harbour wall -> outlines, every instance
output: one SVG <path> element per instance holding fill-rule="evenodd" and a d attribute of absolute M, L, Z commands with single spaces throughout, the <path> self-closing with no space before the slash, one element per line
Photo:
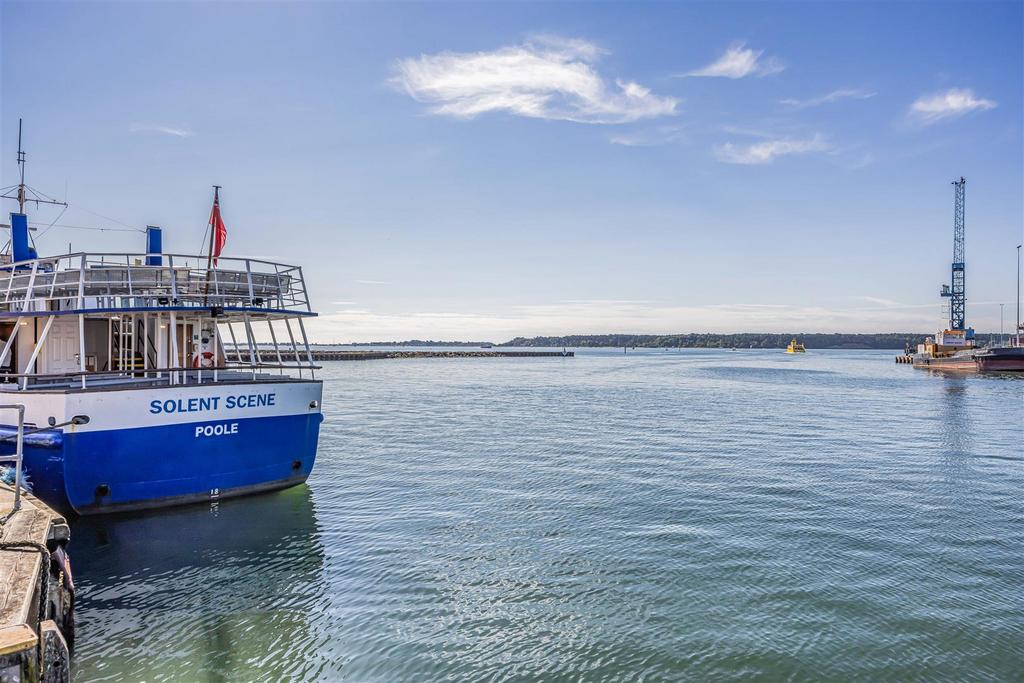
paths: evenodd
<path fill-rule="evenodd" d="M 408 350 L 364 351 L 313 349 L 310 352 L 314 361 L 344 361 L 390 359 L 443 358 L 494 358 L 513 357 L 517 358 L 574 357 L 574 351 L 528 351 L 518 350 L 514 351 L 496 350 Z M 227 361 L 250 362 L 251 353 L 247 350 L 235 351 L 227 350 Z M 276 353 L 271 349 L 260 348 L 259 354 L 263 362 L 271 362 L 276 360 Z M 293 359 L 293 352 L 282 350 L 282 358 L 287 361 Z M 305 352 L 300 352 L 304 360 L 306 356 Z"/>

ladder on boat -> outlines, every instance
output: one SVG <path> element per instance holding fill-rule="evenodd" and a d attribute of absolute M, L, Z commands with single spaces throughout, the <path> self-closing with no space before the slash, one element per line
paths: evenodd
<path fill-rule="evenodd" d="M 147 367 L 156 367 L 155 345 L 150 337 L 148 346 L 141 337 L 147 332 L 138 324 L 138 320 L 133 317 L 128 320 L 111 318 L 109 323 L 111 344 L 110 355 L 110 370 L 120 371 L 143 372 Z M 148 365 L 143 354 L 143 350 L 148 348 L 150 356 Z"/>

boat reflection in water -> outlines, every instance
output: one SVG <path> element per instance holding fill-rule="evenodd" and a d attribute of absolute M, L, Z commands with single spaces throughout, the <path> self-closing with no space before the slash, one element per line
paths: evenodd
<path fill-rule="evenodd" d="M 75 658 L 76 677 L 82 680 L 250 680 L 315 679 L 322 666 L 316 659 L 317 639 L 309 619 L 312 606 L 322 602 L 325 592 L 323 579 L 324 549 L 309 488 L 303 485 L 273 493 L 151 513 L 76 519 L 72 530 L 78 599 L 78 647 Z"/>

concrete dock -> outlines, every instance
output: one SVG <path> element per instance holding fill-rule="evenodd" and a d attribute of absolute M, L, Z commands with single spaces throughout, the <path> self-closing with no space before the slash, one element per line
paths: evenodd
<path fill-rule="evenodd" d="M 331 350 L 313 348 L 310 352 L 314 361 L 334 361 L 431 358 L 496 358 L 513 357 L 517 358 L 574 357 L 574 351 L 481 350 L 365 350 Z M 227 349 L 226 354 L 229 361 L 248 362 L 250 354 L 246 349 L 236 352 Z M 260 348 L 259 353 L 264 362 L 276 358 L 272 349 Z M 302 352 L 304 358 L 306 353 Z"/>
<path fill-rule="evenodd" d="M 73 602 L 74 590 L 69 561 L 64 548 L 70 537 L 69 528 L 64 518 L 29 494 L 22 491 L 20 509 L 14 510 L 14 489 L 0 483 L 0 680 L 54 683 L 70 681 L 70 645 L 73 641 Z"/>

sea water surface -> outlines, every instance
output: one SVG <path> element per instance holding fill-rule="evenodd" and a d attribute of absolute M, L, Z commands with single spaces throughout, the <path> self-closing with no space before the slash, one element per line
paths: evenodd
<path fill-rule="evenodd" d="M 326 363 L 320 455 L 308 484 L 278 493 L 162 512 L 75 521 L 70 548 L 78 584 L 76 681 L 162 681 L 709 680 L 1022 681 L 1024 667 L 1024 377 L 935 375 L 893 362 L 894 351 L 817 351 L 789 356 L 777 350 L 583 350 L 574 358 L 392 360 Z"/>

